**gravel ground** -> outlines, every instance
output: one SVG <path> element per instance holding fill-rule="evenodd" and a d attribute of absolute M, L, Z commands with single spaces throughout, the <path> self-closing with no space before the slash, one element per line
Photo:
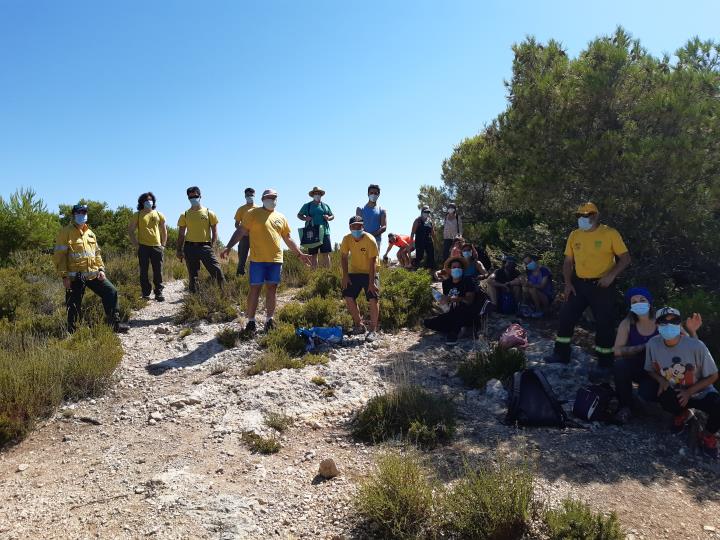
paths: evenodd
<path fill-rule="evenodd" d="M 463 461 L 488 458 L 498 452 L 530 461 L 537 470 L 537 494 L 551 505 L 567 496 L 583 499 L 599 510 L 616 511 L 630 538 L 716 538 L 720 529 L 717 469 L 667 433 L 667 418 L 654 407 L 648 407 L 626 427 L 584 424 L 572 429 L 520 429 L 502 424 L 505 408 L 501 392 L 466 389 L 455 375 L 458 364 L 476 346 L 470 340 L 449 351 L 437 336 L 406 330 L 369 345 L 356 338 L 329 352 L 330 364 L 247 377 L 245 371 L 260 350 L 252 341 L 226 351 L 213 336 L 225 325 L 201 324 L 183 339 L 172 320 L 182 297 L 182 282 L 172 282 L 166 290 L 166 303 L 152 303 L 135 315 L 129 335 L 121 336 L 126 353 L 112 389 L 103 398 L 67 405 L 20 444 L 0 454 L 0 538 L 344 538 L 369 536 L 354 519 L 350 502 L 359 481 L 371 471 L 374 457 L 389 447 L 356 444 L 348 435 L 348 421 L 361 404 L 399 381 L 413 381 L 454 398 L 461 417 L 455 442 L 426 454 L 445 480 L 452 481 Z M 590 357 L 578 348 L 571 366 L 541 366 L 562 400 L 572 398 L 578 385 L 585 380 Z M 240 437 L 246 430 L 279 437 L 283 449 L 267 457 L 250 453 Z M 546 332 L 531 331 L 528 359 L 534 365 L 553 344 Z M 280 435 L 263 424 L 265 414 L 279 412 L 293 417 L 294 425 Z M 326 482 L 316 475 L 321 459 L 332 457 L 340 468 L 340 476 Z M 495 318 L 489 333 L 492 338 L 511 321 Z M 318 374 L 328 383 L 321 387 L 310 381 Z"/>

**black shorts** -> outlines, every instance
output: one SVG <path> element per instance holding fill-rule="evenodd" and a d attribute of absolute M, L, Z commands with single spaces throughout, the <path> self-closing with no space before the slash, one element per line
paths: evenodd
<path fill-rule="evenodd" d="M 331 253 L 332 251 L 330 236 L 329 234 L 325 234 L 322 245 L 317 247 L 308 249 L 308 254 L 313 255 L 320 253 Z"/>
<path fill-rule="evenodd" d="M 350 273 L 349 276 L 350 284 L 342 292 L 343 297 L 347 297 L 356 299 L 362 290 L 365 290 L 366 299 L 369 300 L 374 299 L 378 299 L 380 295 L 369 292 L 369 274 Z M 375 278 L 375 285 L 379 288 L 379 277 L 376 273 Z"/>

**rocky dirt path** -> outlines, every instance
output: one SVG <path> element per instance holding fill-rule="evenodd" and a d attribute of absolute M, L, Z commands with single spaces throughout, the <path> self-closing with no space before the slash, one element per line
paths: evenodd
<path fill-rule="evenodd" d="M 597 509 L 617 511 L 631 538 L 713 538 L 720 527 L 717 473 L 664 432 L 663 417 L 652 409 L 628 427 L 594 426 L 562 431 L 550 429 L 524 430 L 502 425 L 503 396 L 463 387 L 454 371 L 472 346 L 470 341 L 449 352 L 438 338 L 408 331 L 388 336 L 370 346 L 358 340 L 330 352 L 330 364 L 249 377 L 244 373 L 260 350 L 251 342 L 226 351 L 213 336 L 223 325 L 199 324 L 184 338 L 172 319 L 182 298 L 182 282 L 172 282 L 166 290 L 167 303 L 152 303 L 135 315 L 130 333 L 122 338 L 126 353 L 112 389 L 102 398 L 70 405 L 40 426 L 28 439 L 0 455 L 0 538 L 337 538 L 366 537 L 368 533 L 358 528 L 349 503 L 358 481 L 370 471 L 375 454 L 387 448 L 358 445 L 348 436 L 347 424 L 354 410 L 398 380 L 412 380 L 454 397 L 461 419 L 456 441 L 427 455 L 447 479 L 452 479 L 463 460 L 490 455 L 497 451 L 531 459 L 538 472 L 537 491 L 552 503 L 566 496 L 580 497 Z M 273 411 L 294 417 L 294 425 L 279 437 L 283 447 L 277 455 L 265 456 L 250 453 L 240 438 L 245 430 L 271 434 L 262 418 Z M 587 356 L 579 349 L 572 367 L 543 367 L 561 397 L 571 397 L 587 366 Z M 333 457 L 342 474 L 328 482 L 316 477 L 320 459 Z M 536 362 L 552 342 L 531 332 L 530 363 Z M 316 374 L 328 381 L 324 387 L 310 381 Z M 495 331 L 509 321 L 500 319 L 494 322 Z"/>

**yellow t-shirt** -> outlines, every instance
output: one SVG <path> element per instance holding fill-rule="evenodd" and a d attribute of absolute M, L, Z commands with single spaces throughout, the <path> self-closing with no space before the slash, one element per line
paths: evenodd
<path fill-rule="evenodd" d="M 191 242 L 211 242 L 211 227 L 219 223 L 218 219 L 214 212 L 206 208 L 202 208 L 198 210 L 189 209 L 181 215 L 178 221 L 178 227 L 187 227 L 185 240 Z"/>
<path fill-rule="evenodd" d="M 156 210 L 143 210 L 135 213 L 132 219 L 137 226 L 137 237 L 139 244 L 156 247 L 161 245 L 161 228 L 165 223 L 165 218 L 163 214 Z"/>
<path fill-rule="evenodd" d="M 238 208 L 233 219 L 237 222 L 242 223 L 243 220 L 248 211 L 254 208 L 259 208 L 252 203 L 246 204 Z"/>
<path fill-rule="evenodd" d="M 283 263 L 283 251 L 281 247 L 281 239 L 290 235 L 290 227 L 286 218 L 283 214 L 275 211 L 270 212 L 260 206 L 249 210 L 245 215 L 241 225 L 249 232 L 250 240 L 250 262 Z"/>
<path fill-rule="evenodd" d="M 614 265 L 616 256 L 629 252 L 622 238 L 617 230 L 606 225 L 600 225 L 595 231 L 584 231 L 577 229 L 571 232 L 568 238 L 565 251 L 565 256 L 573 256 L 575 265 L 575 271 L 578 277 L 585 279 L 591 279 L 603 277 Z"/>
<path fill-rule="evenodd" d="M 351 234 L 346 235 L 343 239 L 340 248 L 340 254 L 349 254 L 349 273 L 369 274 L 370 270 L 370 261 L 374 258 L 377 266 L 378 250 L 377 243 L 372 235 L 365 233 L 357 242 Z"/>

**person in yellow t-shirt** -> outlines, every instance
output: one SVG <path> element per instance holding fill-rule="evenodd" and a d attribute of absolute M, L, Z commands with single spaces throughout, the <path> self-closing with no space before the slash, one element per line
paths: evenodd
<path fill-rule="evenodd" d="M 234 217 L 236 230 L 241 225 L 248 211 L 259 207 L 254 204 L 255 189 L 249 187 L 244 190 L 244 192 L 246 203 L 237 209 Z M 236 275 L 245 275 L 245 269 L 250 246 L 250 241 L 249 236 L 245 236 L 240 239 L 238 247 L 238 265 Z"/>
<path fill-rule="evenodd" d="M 598 361 L 597 368 L 590 373 L 593 379 L 611 375 L 614 356 L 613 351 L 614 336 L 613 309 L 616 292 L 614 281 L 627 267 L 631 261 L 629 252 L 619 232 L 613 228 L 600 223 L 600 216 L 597 206 L 591 202 L 580 205 L 577 211 L 578 228 L 570 233 L 566 246 L 563 272 L 565 284 L 565 301 L 560 311 L 557 335 L 553 354 L 544 360 L 549 363 L 570 363 L 571 343 L 575 325 L 587 307 L 591 308 L 596 325 L 595 349 Z"/>
<path fill-rule="evenodd" d="M 340 246 L 342 274 L 342 294 L 354 323 L 353 334 L 365 333 L 366 329 L 362 323 L 357 303 L 357 296 L 364 290 L 369 307 L 371 326 L 365 337 L 366 341 L 372 342 L 377 339 L 379 319 L 379 275 L 377 271 L 379 251 L 374 237 L 363 230 L 364 225 L 362 216 L 352 216 L 349 221 L 350 233 L 344 237 Z"/>
<path fill-rule="evenodd" d="M 163 290 L 163 280 L 162 276 L 165 246 L 167 241 L 167 229 L 165 216 L 156 209 L 156 198 L 151 191 L 140 195 L 138 199 L 137 211 L 130 220 L 128 231 L 130 241 L 137 250 L 139 262 L 139 269 L 142 295 L 144 299 L 149 299 L 152 290 L 148 273 L 148 267 L 152 264 L 153 276 L 153 284 L 156 301 L 164 301 Z"/>
<path fill-rule="evenodd" d="M 176 256 L 181 260 L 185 259 L 189 277 L 189 289 L 192 294 L 198 290 L 200 266 L 201 262 L 218 283 L 222 287 L 225 281 L 223 272 L 219 262 L 215 255 L 214 248 L 217 242 L 217 225 L 219 221 L 216 214 L 201 204 L 201 192 L 199 187 L 193 186 L 186 190 L 191 207 L 180 216 L 178 220 L 179 231 Z"/>
<path fill-rule="evenodd" d="M 306 265 L 310 266 L 310 257 L 302 252 L 291 238 L 289 225 L 285 215 L 275 211 L 278 193 L 272 189 L 266 189 L 261 196 L 263 206 L 249 210 L 245 215 L 243 221 L 233 234 L 225 249 L 221 254 L 221 258 L 227 258 L 231 251 L 241 238 L 249 235 L 250 239 L 249 293 L 246 312 L 248 320 L 245 330 L 246 335 L 253 336 L 257 330 L 255 318 L 261 289 L 265 286 L 266 299 L 265 303 L 266 315 L 265 332 L 275 327 L 273 318 L 276 305 L 277 287 L 281 278 L 283 258 L 282 240 Z"/>

